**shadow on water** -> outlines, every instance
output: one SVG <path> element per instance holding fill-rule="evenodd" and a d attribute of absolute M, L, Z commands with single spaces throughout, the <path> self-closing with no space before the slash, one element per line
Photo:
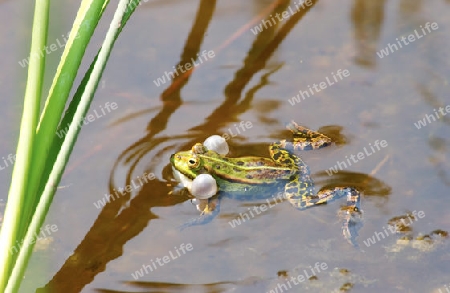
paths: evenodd
<path fill-rule="evenodd" d="M 330 188 L 338 186 L 353 186 L 363 193 L 364 193 L 364 196 L 376 196 L 385 198 L 387 200 L 389 195 L 391 194 L 391 187 L 385 183 L 380 180 L 375 178 L 368 174 L 359 173 L 347 171 L 340 171 L 336 174 L 334 174 L 330 177 L 325 171 L 321 171 L 314 174 L 317 178 L 324 178 L 315 180 L 319 185 L 323 185 L 323 189 Z"/>
<path fill-rule="evenodd" d="M 429 157 L 431 162 L 435 168 L 438 178 L 440 178 L 441 182 L 447 186 L 450 186 L 450 176 L 446 170 L 446 166 L 448 166 L 448 145 L 450 145 L 450 140 L 445 134 L 431 133 L 428 139 L 428 143 L 432 152 Z M 430 105 L 429 113 L 426 114 L 424 120 L 430 123 L 441 123 L 442 127 L 450 127 L 450 116 L 444 116 L 440 113 L 446 113 L 445 108 L 450 108 L 450 104 L 445 104 L 443 99 L 439 98 L 437 94 L 433 93 L 433 89 L 420 86 L 420 91 L 426 104 Z"/>
<path fill-rule="evenodd" d="M 237 286 L 241 288 L 248 286 L 252 286 L 259 281 L 252 278 L 248 279 L 250 280 L 245 280 L 238 282 L 219 282 L 203 284 L 179 284 L 159 282 L 127 282 L 125 283 L 140 290 L 147 290 L 144 292 L 153 293 L 171 293 L 194 292 L 206 292 L 215 293 L 228 292 Z M 107 293 L 117 293 L 120 291 L 100 289 L 98 292 Z"/>
<path fill-rule="evenodd" d="M 356 43 L 357 55 L 355 58 L 356 63 L 361 66 L 370 68 L 375 66 L 376 51 L 384 17 L 384 9 L 386 0 L 373 1 L 371 0 L 354 0 L 351 16 L 354 30 L 354 39 Z"/>
<path fill-rule="evenodd" d="M 270 58 L 293 29 L 318 1 L 312 1 L 312 5 L 299 11 L 287 20 L 283 25 L 277 24 L 266 29 L 257 35 L 241 67 L 236 72 L 233 79 L 224 89 L 225 100 L 204 119 L 204 123 L 196 126 L 179 135 L 171 136 L 163 134 L 171 117 L 183 103 L 180 92 L 188 83 L 193 69 L 173 78 L 170 85 L 163 91 L 160 97 L 163 105 L 159 112 L 149 122 L 146 135 L 131 145 L 118 157 L 110 176 L 109 193 L 113 194 L 121 186 L 126 186 L 132 183 L 135 171 L 142 158 L 149 155 L 158 158 L 182 149 L 190 149 L 193 144 L 219 132 L 221 127 L 240 120 L 239 116 L 251 109 L 255 93 L 268 84 L 270 75 L 283 67 L 282 63 L 266 69 L 267 63 Z M 173 189 L 166 182 L 156 178 L 143 185 L 135 195 L 130 192 L 124 192 L 104 206 L 87 234 L 72 254 L 44 288 L 38 289 L 53 292 L 79 292 L 99 274 L 104 271 L 107 264 L 122 255 L 124 245 L 131 239 L 142 232 L 157 215 L 151 212 L 151 208 L 172 206 L 187 200 L 187 197 L 171 197 L 166 195 Z M 183 65 L 197 59 L 206 32 L 211 22 L 216 6 L 216 0 L 201 0 L 197 12 L 196 17 L 185 43 L 178 65 Z M 351 184 L 363 190 L 366 195 L 374 195 L 386 197 L 390 194 L 390 187 L 369 175 L 347 172 L 340 172 L 325 181 L 330 185 Z M 229 285 L 238 284 L 225 282 L 193 285 L 150 282 L 126 282 L 147 292 L 179 292 L 207 290 L 207 292 L 225 292 Z M 340 134 L 341 128 L 337 126 L 330 126 L 328 130 L 337 143 L 344 144 L 345 140 Z M 285 11 L 291 1 L 277 1 L 268 15 Z M 127 174 L 122 183 L 114 182 L 116 171 L 123 166 L 127 166 Z M 265 69 L 267 70 L 256 84 L 245 92 L 245 88 L 256 74 Z M 148 169 L 152 172 L 158 163 L 151 162 Z M 258 283 L 258 281 L 244 280 L 240 285 L 244 286 L 248 283 Z M 99 288 L 98 292 L 118 292 Z M 325 172 L 319 172 L 316 177 L 327 176 Z M 278 108 L 274 105 L 268 111 Z M 262 122 L 266 123 L 265 118 L 260 117 Z"/>

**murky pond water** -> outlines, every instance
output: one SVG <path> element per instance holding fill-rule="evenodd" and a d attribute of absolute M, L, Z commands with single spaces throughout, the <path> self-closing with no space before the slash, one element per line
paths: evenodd
<path fill-rule="evenodd" d="M 449 197 L 450 114 L 449 1 L 402 0 L 306 1 L 204 1 L 143 1 L 124 30 L 114 49 L 90 111 L 95 119 L 83 128 L 45 224 L 55 225 L 44 246 L 35 251 L 21 290 L 27 293 L 51 288 L 55 292 L 323 292 L 447 292 L 450 288 L 449 241 L 445 232 L 450 230 Z M 317 190 L 331 186 L 355 186 L 362 191 L 363 226 L 358 230 L 359 249 L 349 244 L 342 235 L 342 222 L 337 213 L 345 199 L 303 211 L 296 210 L 285 200 L 256 215 L 242 215 L 267 201 L 243 201 L 223 198 L 218 216 L 209 223 L 180 230 L 179 226 L 200 215 L 185 193 L 172 193 L 175 187 L 169 162 L 170 154 L 184 150 L 214 134 L 227 135 L 231 156 L 269 156 L 268 145 L 276 140 L 292 138 L 283 125 L 291 120 L 329 135 L 336 143 L 328 148 L 299 153 L 311 169 Z M 30 8 L 10 1 L 1 1 L 1 19 L 11 19 L 18 27 L 15 35 L 4 25 L 0 27 L 0 48 L 3 54 L 0 81 L 4 106 L 0 109 L 3 119 L 0 168 L 2 199 L 6 198 L 12 168 L 7 154 L 14 154 L 26 69 L 19 64 L 28 51 L 29 22 L 22 21 Z M 49 41 L 56 44 L 70 28 L 78 3 L 69 3 L 56 9 Z M 93 57 L 109 23 L 104 20 L 87 54 Z M 48 55 L 50 68 L 56 66 L 61 50 Z M 232 227 L 233 219 L 246 220 Z M 111 6 L 104 19 L 112 19 Z"/>

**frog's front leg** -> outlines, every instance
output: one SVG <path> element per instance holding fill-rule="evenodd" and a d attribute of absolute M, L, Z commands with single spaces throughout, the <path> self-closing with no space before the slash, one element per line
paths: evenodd
<path fill-rule="evenodd" d="M 317 149 L 331 145 L 332 141 L 329 137 L 319 132 L 314 131 L 299 125 L 293 121 L 292 121 L 285 127 L 293 133 L 293 143 L 285 142 L 286 144 L 285 149 L 292 150 L 308 150 Z"/>
<path fill-rule="evenodd" d="M 220 211 L 220 198 L 216 196 L 212 197 L 213 198 L 199 200 L 199 205 L 198 203 L 197 207 L 201 212 L 200 216 L 196 218 L 192 219 L 179 227 L 180 231 L 192 226 L 201 225 L 206 224 L 210 222 L 217 216 Z"/>

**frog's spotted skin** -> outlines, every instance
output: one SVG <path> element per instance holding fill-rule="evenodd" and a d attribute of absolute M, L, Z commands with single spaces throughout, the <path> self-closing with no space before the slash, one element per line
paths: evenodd
<path fill-rule="evenodd" d="M 278 191 L 284 191 L 284 196 L 294 207 L 300 210 L 326 203 L 338 198 L 347 197 L 347 203 L 343 231 L 345 238 L 355 246 L 358 227 L 355 220 L 360 214 L 360 193 L 352 187 L 336 187 L 332 189 L 322 190 L 315 195 L 314 184 L 311 178 L 309 167 L 303 162 L 301 158 L 293 154 L 293 151 L 317 149 L 330 145 L 332 141 L 327 136 L 298 125 L 293 121 L 286 127 L 293 132 L 293 142 L 284 140 L 271 144 L 269 148 L 270 158 L 252 157 L 228 158 L 218 154 L 214 151 L 209 150 L 200 143 L 195 144 L 191 150 L 179 152 L 171 156 L 171 163 L 174 169 L 192 180 L 199 174 L 209 174 L 216 180 L 219 190 L 231 197 L 248 200 L 262 198 L 261 194 L 273 194 Z M 208 200 L 205 200 L 201 206 L 202 216 L 185 224 L 183 228 L 208 222 L 218 214 L 221 192 Z"/>

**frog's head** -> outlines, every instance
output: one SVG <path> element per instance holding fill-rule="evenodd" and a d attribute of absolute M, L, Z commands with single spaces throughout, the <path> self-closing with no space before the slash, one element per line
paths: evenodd
<path fill-rule="evenodd" d="M 205 199 L 209 198 L 217 193 L 218 188 L 216 180 L 208 172 L 208 168 L 204 165 L 208 163 L 209 158 L 208 155 L 209 151 L 205 148 L 199 149 L 198 147 L 203 146 L 200 144 L 194 146 L 191 151 L 184 151 L 173 154 L 170 159 L 173 171 L 174 179 L 179 182 L 180 182 L 183 187 L 187 188 L 192 195 L 200 199 Z M 211 155 L 214 155 L 213 151 Z"/>
<path fill-rule="evenodd" d="M 203 169 L 202 168 L 202 161 L 200 157 L 196 154 L 191 151 L 182 151 L 171 155 L 170 161 L 174 169 L 182 174 L 192 180 L 196 178 L 198 174 L 200 174 L 199 170 Z"/>

